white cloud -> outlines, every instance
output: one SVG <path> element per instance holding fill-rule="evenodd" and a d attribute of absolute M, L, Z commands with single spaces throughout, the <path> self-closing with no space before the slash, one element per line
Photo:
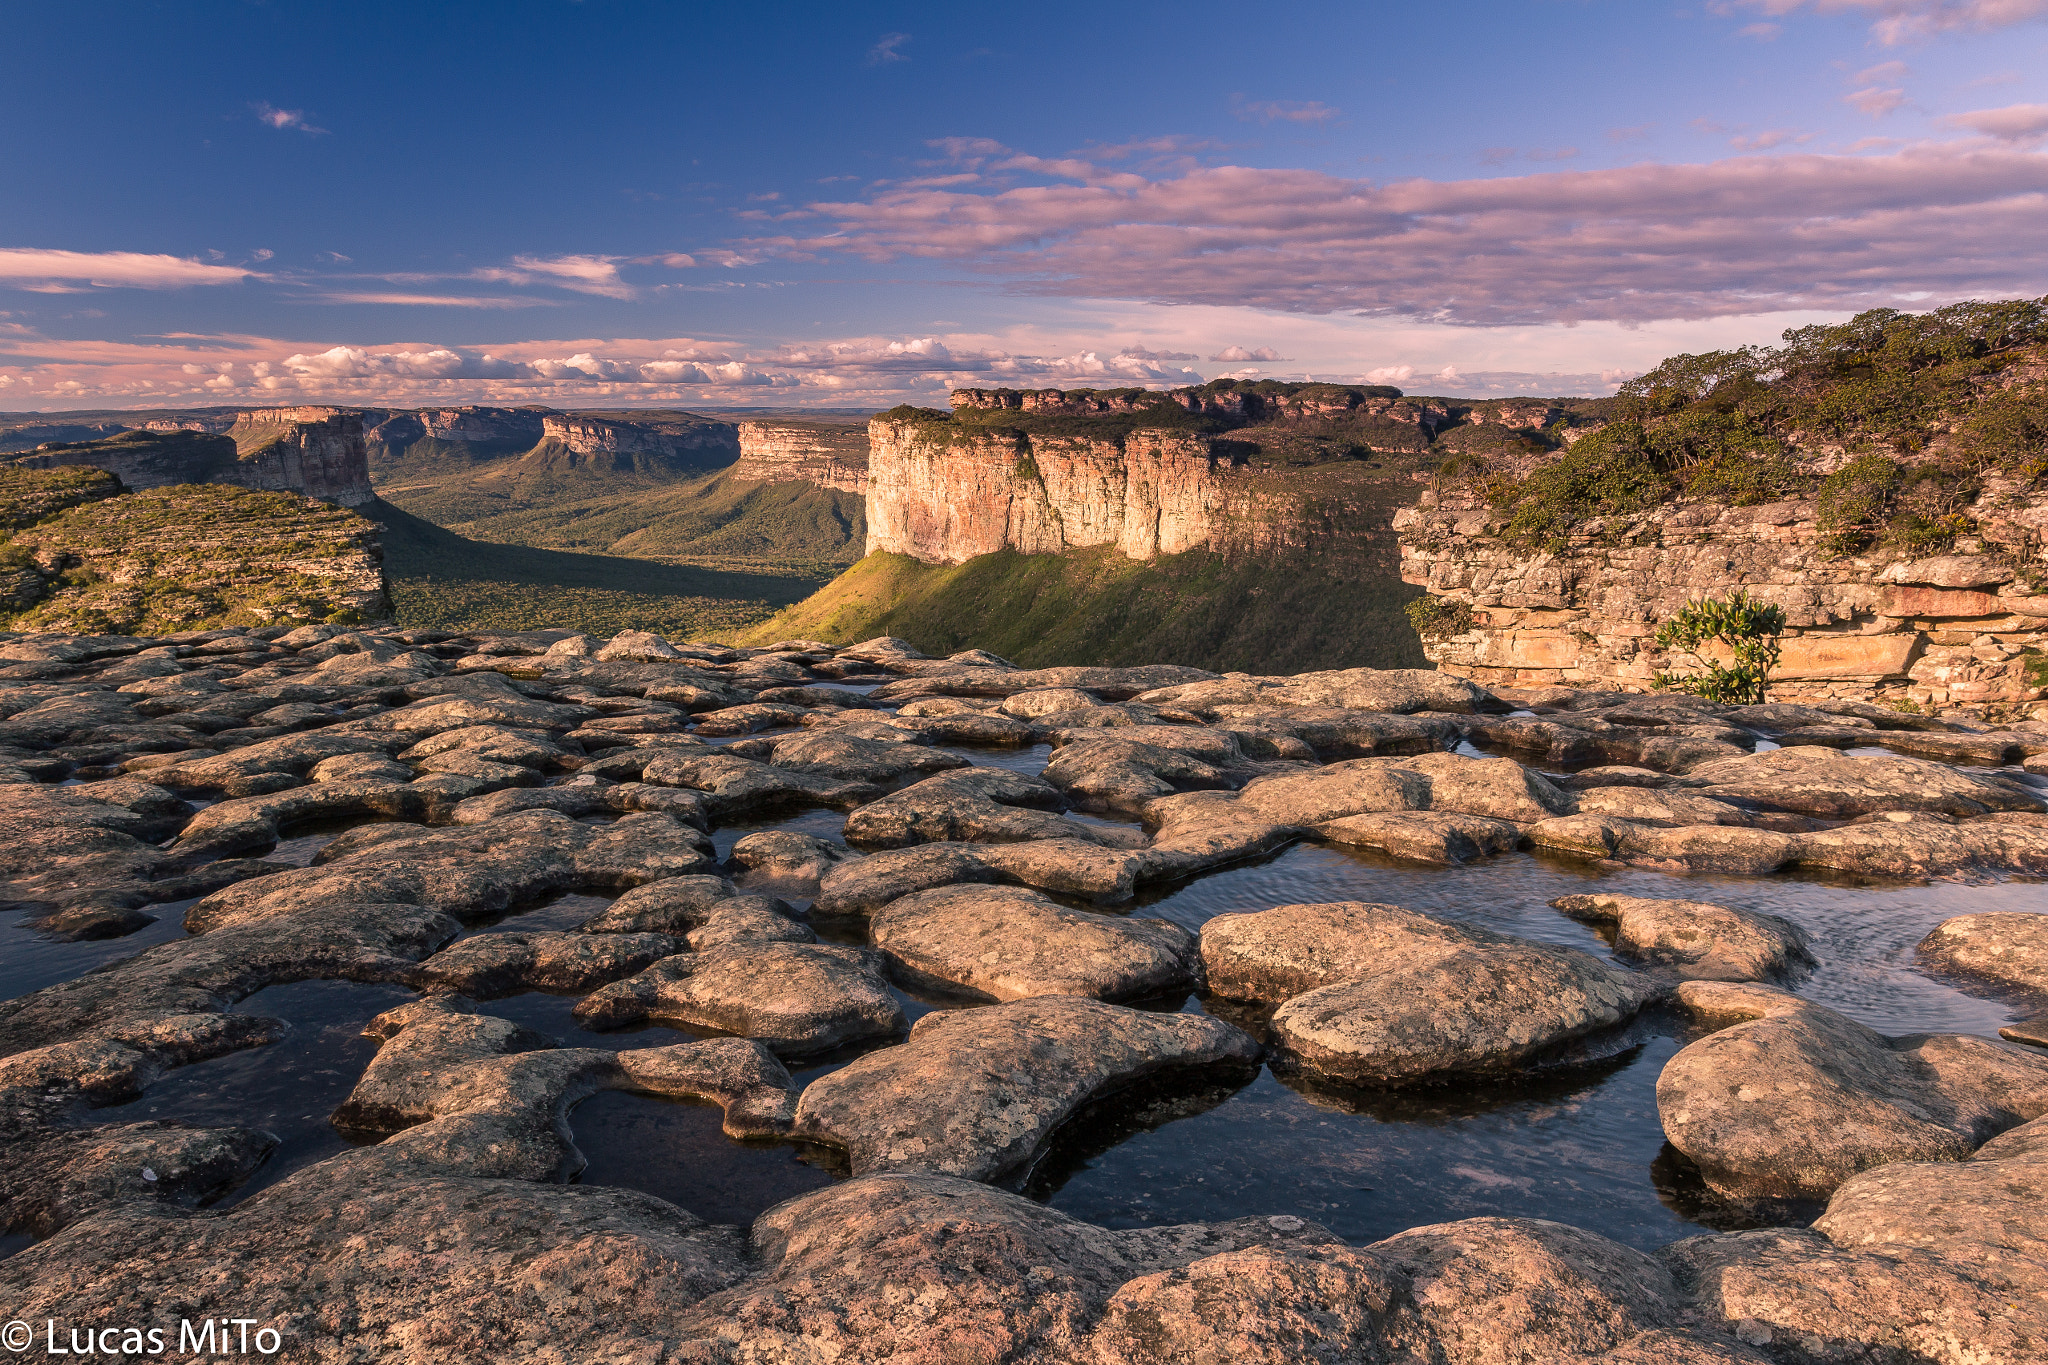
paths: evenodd
<path fill-rule="evenodd" d="M 1409 364 L 1371 369 L 1362 376 L 1362 382 L 1373 385 L 1399 385 L 1412 377 L 1415 373 L 1415 368 Z"/>
<path fill-rule="evenodd" d="M 1263 346 L 1254 349 L 1250 349 L 1237 345 L 1232 345 L 1209 357 L 1210 361 L 1229 362 L 1258 361 L 1263 362 L 1281 362 L 1287 359 L 1272 348 Z"/>
<path fill-rule="evenodd" d="M 245 268 L 223 266 L 166 255 L 129 252 L 83 252 L 21 248 L 0 248 L 0 282 L 30 287 L 68 281 L 98 287 L 122 287 L 156 289 L 235 284 L 260 275 Z"/>

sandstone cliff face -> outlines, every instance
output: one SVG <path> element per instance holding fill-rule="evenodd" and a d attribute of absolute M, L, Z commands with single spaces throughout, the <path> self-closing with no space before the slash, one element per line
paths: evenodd
<path fill-rule="evenodd" d="M 1233 464 L 1204 437 L 1157 431 L 1133 431 L 1120 446 L 1115 441 L 1065 437 L 1020 438 L 998 433 L 952 435 L 928 424 L 875 420 L 869 427 L 870 455 L 867 507 L 867 549 L 907 554 L 927 563 L 954 563 L 1007 548 L 1033 555 L 1111 544 L 1132 559 L 1181 552 L 1210 542 L 1226 514 L 1223 485 Z"/>
<path fill-rule="evenodd" d="M 549 413 L 543 420 L 542 445 L 556 448 L 572 463 L 631 463 L 636 457 L 649 458 L 677 467 L 702 467 L 708 469 L 729 463 L 739 455 L 737 430 L 732 424 L 704 419 L 652 415 L 641 420 Z"/>
<path fill-rule="evenodd" d="M 365 439 L 375 455 L 386 457 L 397 455 L 423 439 L 455 444 L 485 445 L 506 449 L 530 449 L 543 438 L 544 410 L 469 406 L 452 408 L 390 411 L 365 410 Z"/>
<path fill-rule="evenodd" d="M 1983 541 L 1963 540 L 1955 553 L 1916 560 L 1876 554 L 1835 558 L 1823 549 L 1812 502 L 1799 500 L 1742 508 L 1688 501 L 1587 526 L 1560 555 L 1517 548 L 1490 532 L 1497 518 L 1474 498 L 1425 494 L 1421 505 L 1398 513 L 1403 578 L 1440 598 L 1472 607 L 1471 629 L 1423 645 L 1438 666 L 1487 684 L 1591 686 L 1645 691 L 1659 669 L 1685 673 L 1694 662 L 1687 656 L 1666 657 L 1653 643 L 1658 625 L 1690 600 L 1724 596 L 1738 586 L 1786 610 L 1788 627 L 1770 695 L 1775 699 L 1842 698 L 2024 708 L 2048 696 L 2048 560 L 2038 552 L 2048 525 L 2048 501 L 2023 499 L 1995 480 L 1972 513 L 2002 544 L 2029 543 L 2037 548 L 2031 562 L 1995 552 Z"/>
<path fill-rule="evenodd" d="M 108 470 L 132 491 L 187 484 L 231 484 L 249 488 L 301 494 L 350 507 L 373 499 L 360 413 L 346 409 L 301 407 L 251 410 L 239 413 L 223 435 L 185 426 L 129 431 L 104 441 L 43 446 L 14 462 L 31 469 L 83 466 Z M 198 418 L 201 425 L 219 425 L 212 418 Z"/>
<path fill-rule="evenodd" d="M 829 425 L 822 423 L 780 423 L 751 421 L 738 424 L 739 458 L 730 471 L 734 479 L 764 482 L 808 482 L 823 487 L 858 494 L 866 492 L 869 466 L 869 438 L 865 427 Z"/>
<path fill-rule="evenodd" d="M 298 493 L 347 506 L 357 506 L 373 500 L 361 412 L 347 409 L 306 407 L 252 410 L 240 414 L 230 433 L 237 452 L 236 468 L 208 481 L 234 483 L 245 487 Z"/>

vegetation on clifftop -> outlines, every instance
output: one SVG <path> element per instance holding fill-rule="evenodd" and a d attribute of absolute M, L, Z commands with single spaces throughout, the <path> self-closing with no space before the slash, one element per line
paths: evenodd
<path fill-rule="evenodd" d="M 1684 495 L 1744 506 L 1791 496 L 1817 497 L 1823 527 L 1843 554 L 1880 546 L 1911 553 L 1937 552 L 1974 528 L 1963 512 L 1993 475 L 2028 487 L 2048 475 L 2048 299 L 1964 303 L 1922 314 L 1873 309 L 1844 323 L 1788 330 L 1781 345 L 1675 356 L 1623 386 L 1607 423 L 1553 459 L 1472 461 L 1442 472 L 1469 478 L 1504 518 L 1508 537 L 1546 551 L 1562 548 L 1569 534 L 1593 519 L 1637 512 Z"/>
<path fill-rule="evenodd" d="M 231 625 L 258 626 L 319 621 L 350 623 L 384 618 L 388 612 L 374 525 L 352 511 L 302 496 L 218 484 L 180 485 L 123 494 L 113 476 L 98 470 L 61 468 L 47 471 L 0 470 L 0 513 L 12 523 L 13 535 L 0 549 L 1 627 L 14 630 L 60 630 L 86 633 L 161 634 Z"/>

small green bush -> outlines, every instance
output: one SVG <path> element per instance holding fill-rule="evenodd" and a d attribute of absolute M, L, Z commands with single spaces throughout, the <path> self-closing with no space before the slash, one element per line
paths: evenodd
<path fill-rule="evenodd" d="M 1783 608 L 1757 600 L 1739 588 L 1726 601 L 1707 599 L 1691 602 L 1660 627 L 1654 639 L 1660 648 L 1696 651 L 1705 642 L 1717 640 L 1731 648 L 1733 658 L 1728 666 L 1708 658 L 1705 673 L 1685 676 L 1657 672 L 1652 681 L 1656 689 L 1684 691 L 1711 701 L 1729 704 L 1756 704 L 1766 701 L 1768 675 L 1778 662 L 1785 619 Z"/>
<path fill-rule="evenodd" d="M 1407 603 L 1405 611 L 1418 636 L 1425 641 L 1435 641 L 1461 634 L 1470 629 L 1474 612 L 1468 602 L 1424 596 Z"/>

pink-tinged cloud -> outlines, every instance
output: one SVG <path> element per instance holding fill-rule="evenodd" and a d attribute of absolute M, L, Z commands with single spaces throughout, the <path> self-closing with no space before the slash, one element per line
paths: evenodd
<path fill-rule="evenodd" d="M 1885 45 L 1895 45 L 1949 31 L 1997 29 L 2048 18 L 2048 0 L 1735 0 L 1743 8 L 1760 10 L 1776 18 L 1806 9 L 1825 14 L 1845 14 L 1871 17 L 1871 32 Z"/>
<path fill-rule="evenodd" d="M 470 273 L 469 278 L 521 285 L 548 285 L 579 292 L 621 299 L 632 298 L 637 291 L 620 277 L 618 269 L 619 256 L 579 255 L 550 256 L 516 255 L 508 267 L 485 268 Z"/>
<path fill-rule="evenodd" d="M 1970 130 L 1989 136 L 2011 141 L 2025 141 L 2048 134 L 2048 104 L 2017 104 L 2001 108 L 1972 111 L 1946 116 L 1940 120 L 1944 125 Z"/>
<path fill-rule="evenodd" d="M 239 283 L 256 275 L 255 271 L 166 255 L 129 252 L 85 252 L 23 248 L 0 248 L 0 284 L 31 288 L 54 285 L 164 289 Z"/>
<path fill-rule="evenodd" d="M 1232 345 L 1209 357 L 1210 361 L 1235 363 L 1255 361 L 1269 363 L 1276 362 L 1284 362 L 1287 358 L 1271 347 L 1261 347 L 1250 349 L 1236 345 Z"/>
<path fill-rule="evenodd" d="M 1019 292 L 1164 303 L 1233 305 L 1294 312 L 1352 312 L 1475 325 L 1602 320 L 1635 323 L 1800 309 L 1846 311 L 1910 297 L 2039 294 L 2048 281 L 2048 155 L 1949 143 L 1869 157 L 1808 154 L 1737 157 L 1702 165 L 1646 165 L 1445 182 L 1416 180 L 1379 184 L 1297 169 L 1202 167 L 1135 185 L 1045 184 L 998 190 L 884 189 L 865 201 L 813 204 L 834 231 L 743 244 L 764 254 L 948 260 L 1009 281 Z"/>
<path fill-rule="evenodd" d="M 303 110 L 278 108 L 266 102 L 256 102 L 250 106 L 260 122 L 280 131 L 293 130 L 316 136 L 328 135 L 329 130 L 316 126 L 309 122 Z"/>
<path fill-rule="evenodd" d="M 1750 134 L 1737 135 L 1730 139 L 1730 145 L 1740 150 L 1766 150 L 1789 143 L 1796 144 L 1811 141 L 1814 135 L 1810 133 L 1800 133 L 1795 130 L 1773 129 Z"/>
<path fill-rule="evenodd" d="M 1868 87 L 1852 92 L 1842 98 L 1844 102 L 1872 117 L 1883 117 L 1895 111 L 1905 103 L 1905 91 L 1895 87 Z"/>
<path fill-rule="evenodd" d="M 957 385 L 1174 385 L 1201 382 L 1204 376 L 1175 362 L 1194 358 L 1192 353 L 1086 349 L 1063 355 L 1016 354 L 983 346 L 955 348 L 939 337 L 863 338 L 745 351 L 684 338 L 664 341 L 535 341 L 508 343 L 486 351 L 427 345 L 304 345 L 247 337 L 165 337 L 154 343 L 54 340 L 8 324 L 0 327 L 0 386 L 14 402 L 33 398 L 38 405 L 326 401 L 404 405 L 452 402 L 583 404 L 613 400 L 635 405 L 669 402 L 711 405 L 758 402 L 761 390 L 780 390 L 799 403 L 937 401 Z"/>
<path fill-rule="evenodd" d="M 501 309 L 543 306 L 548 300 L 529 297 L 448 295 L 429 295 L 394 292 L 341 290 L 293 297 L 291 301 L 297 302 L 409 306 L 453 307 L 483 309 Z"/>

